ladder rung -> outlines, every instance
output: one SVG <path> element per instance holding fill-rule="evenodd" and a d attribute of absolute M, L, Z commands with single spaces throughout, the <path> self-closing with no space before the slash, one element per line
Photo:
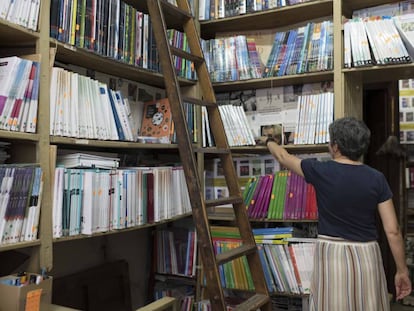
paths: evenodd
<path fill-rule="evenodd" d="M 242 303 L 236 306 L 235 310 L 244 311 L 254 311 L 258 309 L 270 301 L 270 297 L 262 294 L 256 294 L 251 297 Z"/>
<path fill-rule="evenodd" d="M 205 148 L 194 148 L 194 151 L 197 152 L 207 154 L 230 154 L 231 152 L 231 150 L 225 148 L 207 147 Z"/>
<path fill-rule="evenodd" d="M 180 23 L 183 24 L 185 20 L 191 19 L 193 17 L 191 13 L 184 10 L 175 5 L 170 3 L 165 0 L 159 2 L 162 4 L 164 14 L 170 16 L 168 17 L 173 17 L 177 20 L 180 20 Z"/>
<path fill-rule="evenodd" d="M 209 106 L 213 107 L 216 106 L 216 103 L 212 102 L 210 102 L 200 99 L 192 97 L 182 96 L 183 102 L 185 102 L 201 106 Z"/>
<path fill-rule="evenodd" d="M 243 201 L 242 197 L 238 196 L 231 196 L 227 197 L 213 200 L 206 200 L 205 205 L 207 206 L 205 207 L 219 206 L 229 204 L 238 204 L 243 203 Z"/>
<path fill-rule="evenodd" d="M 257 250 L 257 248 L 255 244 L 250 245 L 248 244 L 243 244 L 243 245 L 225 252 L 223 253 L 217 254 L 216 259 L 217 264 L 221 265 L 225 263 L 241 257 L 248 254 L 253 253 Z"/>
<path fill-rule="evenodd" d="M 174 47 L 175 46 L 170 46 L 171 53 L 176 56 L 189 60 L 195 63 L 196 65 L 204 62 L 204 59 L 195 55 L 192 54 L 185 51 L 180 48 Z"/>

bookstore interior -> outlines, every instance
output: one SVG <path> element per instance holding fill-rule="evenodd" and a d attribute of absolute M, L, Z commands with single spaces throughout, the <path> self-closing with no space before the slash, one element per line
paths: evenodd
<path fill-rule="evenodd" d="M 394 194 L 393 199 L 405 244 L 407 265 L 414 283 L 414 1 L 368 0 L 79 0 L 1 0 L 0 5 L 0 310 L 76 310 L 101 311 L 162 310 L 157 308 L 144 309 L 150 304 L 171 297 L 176 310 L 214 310 L 209 294 L 210 281 L 202 234 L 196 222 L 202 219 L 209 225 L 212 249 L 217 256 L 242 247 L 244 240 L 231 199 L 234 192 L 229 185 L 226 157 L 211 149 L 224 143 L 217 133 L 217 117 L 223 130 L 243 208 L 247 216 L 272 310 L 307 310 L 312 270 L 313 247 L 318 233 L 318 210 L 314 188 L 302 177 L 282 167 L 269 152 L 262 137 L 270 137 L 301 158 L 329 159 L 329 125 L 335 119 L 347 116 L 363 119 L 374 134 L 364 162 L 384 173 Z M 217 276 L 226 300 L 227 310 L 232 310 L 258 289 L 246 255 L 220 264 Z M 414 292 L 400 301 L 395 300 L 394 278 L 395 266 L 384 232 L 379 232 L 379 239 L 391 302 L 402 307 L 414 307 Z M 177 108 L 162 57 L 159 23 L 155 23 L 154 2 L 163 13 L 169 57 L 182 96 L 178 96 L 182 105 Z M 186 98 L 202 95 L 206 88 L 202 78 L 204 68 L 214 92 L 210 106 Z M 195 171 L 189 171 L 182 142 L 183 132 L 187 134 L 196 162 Z M 202 213 L 194 205 L 193 183 L 201 189 L 202 202 L 219 201 L 224 203 L 214 207 L 204 204 Z M 396 138 L 402 151 L 389 150 L 378 152 L 389 137 Z M 176 17 L 186 13 L 198 31 L 192 31 Z M 202 57 L 186 58 L 195 49 L 193 41 L 201 47 Z M 183 115 L 185 125 L 177 124 L 178 114 Z M 205 67 L 197 65 L 201 58 Z"/>

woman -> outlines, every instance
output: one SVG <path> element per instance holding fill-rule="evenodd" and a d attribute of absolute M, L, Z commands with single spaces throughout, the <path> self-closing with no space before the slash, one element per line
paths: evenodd
<path fill-rule="evenodd" d="M 270 138 L 266 142 L 268 149 L 281 165 L 304 177 L 316 190 L 319 217 L 318 224 L 318 241 L 315 248 L 313 280 L 309 300 L 309 310 L 343 311 L 378 311 L 390 309 L 384 270 L 379 246 L 377 242 L 376 215 L 378 210 L 396 266 L 395 283 L 396 299 L 401 299 L 411 293 L 411 283 L 405 260 L 404 244 L 397 220 L 392 199 L 392 193 L 384 175 L 380 172 L 362 163 L 359 158 L 367 151 L 370 139 L 370 131 L 363 122 L 351 117 L 335 120 L 329 127 L 330 141 L 329 150 L 333 160 L 323 162 L 312 159 L 302 159 L 290 154 Z"/>

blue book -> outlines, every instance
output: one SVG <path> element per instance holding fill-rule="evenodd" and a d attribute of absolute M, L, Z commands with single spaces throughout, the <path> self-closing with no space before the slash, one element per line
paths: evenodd
<path fill-rule="evenodd" d="M 113 114 L 117 130 L 118 134 L 119 140 L 125 140 L 125 136 L 123 131 L 121 122 L 117 112 L 116 105 L 114 98 L 115 94 L 112 94 L 115 92 L 108 88 L 107 88 L 109 99 L 110 99 L 111 107 Z"/>

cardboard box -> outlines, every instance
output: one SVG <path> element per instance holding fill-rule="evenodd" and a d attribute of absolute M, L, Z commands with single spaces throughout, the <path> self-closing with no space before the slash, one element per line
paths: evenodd
<path fill-rule="evenodd" d="M 19 277 L 16 275 L 10 275 L 8 276 L 0 277 L 0 311 L 23 311 L 25 310 L 27 294 L 38 289 L 42 289 L 40 300 L 41 304 L 50 304 L 52 296 L 52 279 L 50 276 L 46 279 L 40 281 L 39 284 L 34 283 L 25 285 L 13 285 L 7 284 L 9 279 L 11 283 L 12 281 Z M 40 276 L 40 275 L 33 273 L 27 273 L 27 279 L 34 278 Z"/>

